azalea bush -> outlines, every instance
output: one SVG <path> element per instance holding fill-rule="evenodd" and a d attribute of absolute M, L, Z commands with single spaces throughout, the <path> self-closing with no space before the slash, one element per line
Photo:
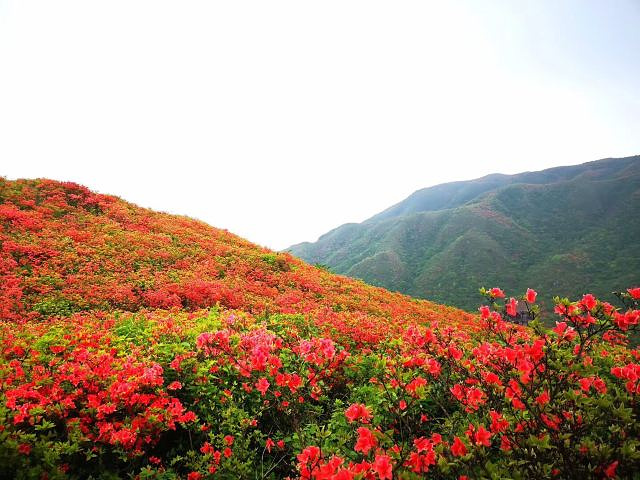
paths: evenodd
<path fill-rule="evenodd" d="M 217 309 L 192 313 L 162 310 L 125 314 L 77 314 L 65 319 L 28 323 L 3 322 L 0 469 L 4 475 L 31 478 L 139 477 L 144 478 L 290 478 L 323 479 L 364 478 L 378 479 L 435 477 L 440 478 L 628 478 L 640 469 L 638 402 L 640 391 L 640 354 L 624 347 L 626 335 L 638 327 L 640 289 L 632 289 L 623 296 L 628 308 L 620 309 L 587 295 L 575 302 L 557 299 L 558 325 L 550 330 L 535 322 L 528 329 L 509 322 L 515 298 L 499 304 L 502 291 L 494 288 L 486 293 L 494 307 L 482 306 L 477 319 L 482 328 L 472 333 L 435 322 L 408 326 L 396 337 L 381 340 L 364 348 L 353 348 L 350 336 L 323 337 L 310 318 L 285 314 L 259 319 L 242 312 Z M 534 302 L 531 292 L 520 301 Z"/>
<path fill-rule="evenodd" d="M 481 289 L 482 303 L 476 315 L 392 293 L 310 266 L 286 254 L 273 253 L 191 219 L 155 213 L 74 185 L 45 181 L 0 181 L 0 478 L 304 479 L 309 480 L 453 478 L 633 478 L 640 469 L 640 352 L 627 341 L 639 329 L 640 287 L 621 292 L 616 306 L 587 294 L 577 299 L 556 298 L 551 328 L 534 319 L 541 313 L 534 289 L 509 297 L 499 288 Z M 531 319 L 528 326 L 518 325 L 522 311 Z"/>

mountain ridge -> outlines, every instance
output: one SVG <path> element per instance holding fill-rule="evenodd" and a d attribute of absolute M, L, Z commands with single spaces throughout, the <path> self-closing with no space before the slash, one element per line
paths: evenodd
<path fill-rule="evenodd" d="M 544 173 L 544 179 L 552 178 L 557 183 L 573 179 L 573 177 L 568 178 L 565 176 L 574 172 L 578 174 L 582 173 L 585 167 L 592 166 L 604 167 L 609 166 L 627 167 L 633 162 L 638 160 L 640 156 L 632 156 L 619 159 L 610 157 L 604 159 L 587 162 L 577 165 L 553 167 L 539 171 L 528 171 L 510 175 L 499 173 L 492 173 L 479 178 L 465 181 L 455 181 L 424 188 L 416 191 L 400 202 L 363 221 L 362 223 L 398 215 L 390 215 L 400 206 L 405 205 L 417 197 L 422 197 L 431 193 L 457 186 L 463 187 L 470 184 L 489 183 L 487 190 L 495 188 L 499 185 L 504 186 L 517 183 L 530 184 L 541 183 L 543 179 L 540 174 Z M 432 207 L 427 209 L 423 208 L 419 211 L 435 210 L 445 208 L 441 205 L 440 208 Z M 564 174 L 558 178 L 558 174 Z"/>
<path fill-rule="evenodd" d="M 551 290 L 569 296 L 578 294 L 582 288 L 595 284 L 597 293 L 605 295 L 624 286 L 624 282 L 638 281 L 632 269 L 640 266 L 640 227 L 632 212 L 640 205 L 640 155 L 618 159 L 609 158 L 586 163 L 512 175 L 492 174 L 473 180 L 447 183 L 416 191 L 404 200 L 358 224 L 342 225 L 321 236 L 318 241 L 293 245 L 286 250 L 307 261 L 326 265 L 339 273 L 357 277 L 376 285 L 468 309 L 476 308 L 472 300 L 475 290 L 487 282 L 524 286 L 526 277 L 533 280 L 543 290 Z M 581 271 L 588 279 L 579 280 L 576 276 L 560 285 L 550 278 L 560 267 L 563 260 L 570 269 Z M 582 229 L 585 239 L 584 243 L 571 231 L 557 232 L 561 224 L 569 221 L 573 229 Z M 606 273 L 599 258 L 605 253 L 616 260 L 611 274 Z M 627 255 L 611 251 L 610 244 L 627 250 Z M 462 283 L 467 274 L 476 285 Z M 586 258 L 594 258 L 588 265 L 579 265 Z M 629 241 L 619 241 L 626 235 Z"/>

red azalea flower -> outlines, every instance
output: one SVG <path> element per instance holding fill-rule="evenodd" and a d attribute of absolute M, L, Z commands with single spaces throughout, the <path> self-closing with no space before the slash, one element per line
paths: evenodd
<path fill-rule="evenodd" d="M 537 395 L 536 401 L 538 404 L 542 406 L 547 404 L 548 402 L 549 404 L 550 397 L 549 393 L 545 389 L 545 391 L 538 396 Z"/>
<path fill-rule="evenodd" d="M 537 295 L 537 292 L 529 288 L 528 288 L 526 292 L 526 301 L 530 303 L 535 303 Z"/>
<path fill-rule="evenodd" d="M 586 378 L 581 378 L 579 381 L 581 388 L 583 391 L 588 392 L 590 389 L 593 383 L 593 379 L 589 377 L 584 377 Z"/>
<path fill-rule="evenodd" d="M 380 480 L 392 480 L 392 465 L 391 458 L 386 455 L 376 455 L 373 465 L 373 469 L 378 475 Z"/>
<path fill-rule="evenodd" d="M 489 294 L 494 298 L 504 298 L 505 296 L 504 292 L 499 288 L 497 287 L 495 287 L 490 289 Z"/>
<path fill-rule="evenodd" d="M 354 421 L 359 420 L 363 423 L 369 423 L 372 417 L 372 415 L 364 404 L 351 404 L 345 412 L 345 415 L 349 422 L 349 423 L 353 423 Z"/>
<path fill-rule="evenodd" d="M 475 441 L 476 445 L 483 445 L 487 447 L 491 447 L 491 443 L 490 439 L 492 435 L 489 431 L 485 429 L 485 427 L 481 425 L 475 434 Z"/>
<path fill-rule="evenodd" d="M 627 289 L 628 293 L 635 299 L 640 299 L 640 287 L 635 287 L 637 288 L 633 288 Z"/>
<path fill-rule="evenodd" d="M 485 376 L 485 382 L 489 384 L 493 384 L 500 385 L 501 383 L 500 379 L 499 379 L 498 375 L 492 372 L 488 372 Z"/>
<path fill-rule="evenodd" d="M 24 444 L 20 444 L 18 448 L 18 452 L 24 455 L 29 455 L 32 449 L 31 445 L 23 443 Z"/>
<path fill-rule="evenodd" d="M 582 299 L 580 303 L 587 311 L 591 311 L 597 304 L 597 301 L 595 297 L 591 294 L 585 294 Z"/>
<path fill-rule="evenodd" d="M 270 454 L 272 448 L 275 446 L 275 442 L 270 438 L 267 438 L 266 442 L 265 443 L 265 447 Z"/>
<path fill-rule="evenodd" d="M 501 438 L 501 444 L 500 446 L 501 450 L 506 451 L 510 451 L 512 448 L 511 442 L 507 436 L 505 435 L 504 434 Z"/>
<path fill-rule="evenodd" d="M 359 435 L 358 439 L 354 447 L 354 451 L 360 452 L 366 455 L 370 452 L 369 451 L 377 446 L 377 440 L 373 434 L 370 430 L 364 427 L 360 427 L 357 431 Z"/>
<path fill-rule="evenodd" d="M 605 470 L 605 474 L 607 478 L 612 478 L 616 477 L 616 470 L 619 463 L 618 461 L 615 461 L 609 465 Z"/>
<path fill-rule="evenodd" d="M 301 464 L 306 465 L 310 463 L 315 463 L 319 459 L 320 455 L 320 448 L 316 446 L 309 446 L 304 449 L 301 453 L 297 455 L 297 459 Z"/>
<path fill-rule="evenodd" d="M 465 445 L 460 439 L 460 438 L 456 436 L 453 443 L 451 447 L 451 451 L 453 455 L 459 457 L 459 456 L 463 456 L 467 453 L 467 449 Z"/>
<path fill-rule="evenodd" d="M 266 378 L 262 377 L 255 384 L 256 389 L 261 392 L 262 396 L 265 396 L 270 384 Z"/>
<path fill-rule="evenodd" d="M 201 448 L 200 449 L 201 453 L 206 454 L 212 454 L 216 451 L 215 450 L 209 442 L 205 442 Z"/>
<path fill-rule="evenodd" d="M 493 410 L 489 412 L 492 419 L 492 422 L 490 427 L 493 433 L 504 432 L 509 426 L 509 422 L 503 418 L 501 414 Z"/>

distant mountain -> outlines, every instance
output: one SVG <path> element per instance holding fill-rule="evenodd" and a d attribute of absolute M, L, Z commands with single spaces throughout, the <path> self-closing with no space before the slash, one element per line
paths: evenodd
<path fill-rule="evenodd" d="M 544 292 L 572 296 L 590 292 L 610 298 L 610 292 L 640 282 L 640 155 L 618 159 L 606 159 L 587 163 L 513 175 L 492 174 L 475 180 L 442 184 L 417 191 L 401 202 L 359 224 L 345 224 L 323 235 L 317 242 L 293 245 L 287 251 L 309 262 L 326 265 L 332 270 L 390 289 L 467 309 L 476 309 L 478 287 L 500 285 L 515 293 L 530 287 Z"/>

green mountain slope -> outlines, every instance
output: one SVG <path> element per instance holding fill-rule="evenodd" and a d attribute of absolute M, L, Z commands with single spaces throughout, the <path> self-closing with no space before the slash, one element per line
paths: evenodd
<path fill-rule="evenodd" d="M 439 185 L 417 191 L 406 199 L 360 224 L 343 225 L 322 236 L 317 242 L 294 245 L 287 250 L 306 261 L 327 265 L 333 270 L 390 289 L 468 309 L 476 308 L 477 287 L 502 285 L 515 292 L 529 287 L 568 296 L 580 295 L 588 290 L 605 297 L 612 291 L 640 282 L 640 156 L 606 160 L 513 175 L 491 175 L 475 180 Z"/>

